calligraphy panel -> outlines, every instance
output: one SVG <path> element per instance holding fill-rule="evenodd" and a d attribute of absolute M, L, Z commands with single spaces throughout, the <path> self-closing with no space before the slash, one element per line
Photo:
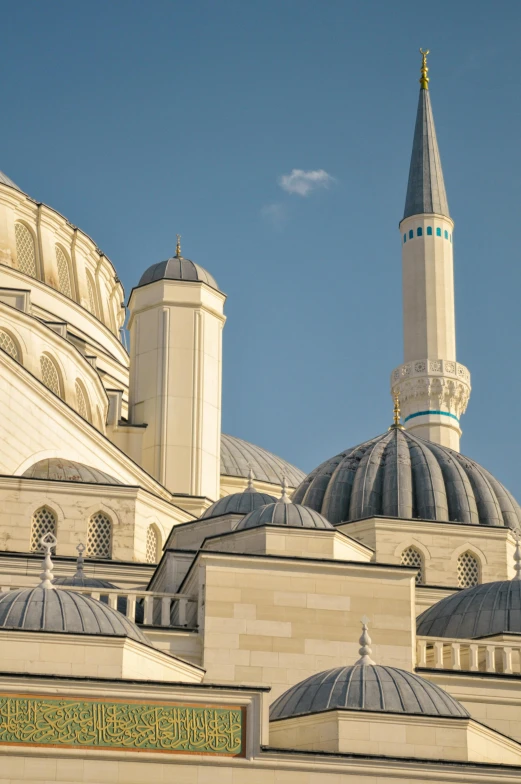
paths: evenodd
<path fill-rule="evenodd" d="M 0 743 L 97 748 L 127 749 L 131 750 L 244 756 L 245 732 L 245 708 L 236 706 L 190 705 L 166 703 L 110 702 L 85 699 L 53 698 L 42 696 L 22 696 L 0 695 Z"/>

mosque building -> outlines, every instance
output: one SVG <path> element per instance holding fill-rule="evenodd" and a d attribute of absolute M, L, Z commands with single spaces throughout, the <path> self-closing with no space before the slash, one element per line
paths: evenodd
<path fill-rule="evenodd" d="M 112 263 L 89 236 L 0 173 L 0 427 L 3 433 L 0 466 L 0 782 L 115 784 L 383 784 L 410 783 L 519 784 L 521 768 L 521 507 L 499 480 L 460 451 L 461 423 L 471 392 L 470 372 L 456 358 L 452 217 L 449 211 L 431 106 L 426 53 L 422 53 L 419 99 L 404 213 L 400 225 L 403 271 L 404 356 L 390 376 L 395 418 L 388 430 L 323 462 L 308 475 L 264 449 L 221 431 L 222 345 L 226 298 L 212 274 L 182 255 L 179 239 L 174 257 L 146 268 L 127 300 Z M 121 340 L 124 323 L 129 327 L 129 351 Z"/>

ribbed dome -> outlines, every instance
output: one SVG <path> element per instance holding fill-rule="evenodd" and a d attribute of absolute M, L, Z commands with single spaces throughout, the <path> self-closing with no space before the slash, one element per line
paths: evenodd
<path fill-rule="evenodd" d="M 457 717 L 469 717 L 468 713 L 462 705 L 446 692 L 436 685 L 412 673 L 391 667 L 355 664 L 351 666 L 332 669 L 312 676 L 290 688 L 273 703 L 270 709 L 270 721 L 296 716 L 336 709 L 341 709 Z"/>
<path fill-rule="evenodd" d="M 219 287 L 213 276 L 202 267 L 191 260 L 176 256 L 150 266 L 143 274 L 140 279 L 138 286 L 143 286 L 156 281 L 165 279 L 191 281 L 204 283 L 215 289 L 219 290 Z"/>
<path fill-rule="evenodd" d="M 222 434 L 221 439 L 221 460 L 220 473 L 224 476 L 229 476 L 247 478 L 251 467 L 253 471 L 253 478 L 258 481 L 281 485 L 285 476 L 290 487 L 297 487 L 305 478 L 304 472 L 272 453 L 260 447 L 233 436 Z"/>
<path fill-rule="evenodd" d="M 333 527 L 324 516 L 309 508 L 289 502 L 278 501 L 254 510 L 240 521 L 236 530 L 243 530 L 267 525 L 272 526 L 285 526 L 293 528 L 324 529 L 332 529 Z"/>
<path fill-rule="evenodd" d="M 417 634 L 422 636 L 449 637 L 464 639 L 477 638 L 504 633 L 521 634 L 521 580 L 505 580 L 478 585 L 449 596 L 438 602 L 422 613 L 417 620 Z"/>
<path fill-rule="evenodd" d="M 308 475 L 293 495 L 293 502 L 304 504 L 320 512 L 334 524 L 378 515 L 410 519 L 414 518 L 508 527 L 519 530 L 521 522 L 521 509 L 511 494 L 488 471 L 472 460 L 448 448 L 420 438 L 406 431 L 393 428 L 386 433 L 343 452 L 325 462 Z"/>
<path fill-rule="evenodd" d="M 64 589 L 36 587 L 11 591 L 0 595 L 0 627 L 8 629 L 20 629 L 28 631 L 43 631 L 110 636 L 125 636 L 140 642 L 148 644 L 146 639 L 136 625 L 123 615 L 100 602 L 82 594 Z"/>
<path fill-rule="evenodd" d="M 258 492 L 255 490 L 247 490 L 242 492 L 231 494 L 220 499 L 206 509 L 202 516 L 202 519 L 229 514 L 240 514 L 245 515 L 260 507 L 276 502 L 276 498 L 268 494 Z"/>
<path fill-rule="evenodd" d="M 67 586 L 71 586 L 87 588 L 118 590 L 115 585 L 108 581 L 91 577 L 87 577 L 83 572 L 77 573 L 73 575 L 54 578 L 52 582 L 54 585 Z"/>
<path fill-rule="evenodd" d="M 22 476 L 26 478 L 65 481 L 85 483 L 117 485 L 121 484 L 118 480 L 98 469 L 71 460 L 60 458 L 48 458 L 37 462 L 24 471 Z"/>

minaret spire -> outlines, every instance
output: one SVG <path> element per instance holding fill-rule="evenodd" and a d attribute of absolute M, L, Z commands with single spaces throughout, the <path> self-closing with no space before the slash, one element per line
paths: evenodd
<path fill-rule="evenodd" d="M 468 369 L 456 362 L 456 343 L 453 272 L 453 222 L 450 216 L 430 97 L 427 57 L 429 50 L 420 49 L 421 56 L 420 87 L 404 213 L 400 226 L 402 245 L 404 357 L 404 364 L 394 370 L 391 377 L 391 394 L 400 399 L 404 427 L 420 436 L 458 451 L 461 433 L 460 418 L 465 411 L 470 393 L 470 375 Z"/>

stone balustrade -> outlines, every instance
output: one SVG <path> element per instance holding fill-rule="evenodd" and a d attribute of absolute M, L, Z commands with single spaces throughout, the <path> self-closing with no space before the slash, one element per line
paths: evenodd
<path fill-rule="evenodd" d="M 421 668 L 438 669 L 458 671 L 495 673 L 500 674 L 521 674 L 521 641 L 480 640 L 422 637 L 417 637 L 417 650 L 416 667 Z"/>
<path fill-rule="evenodd" d="M 171 594 L 135 589 L 130 590 L 120 589 L 98 589 L 73 586 L 60 586 L 68 590 L 73 591 L 87 595 L 106 604 L 110 607 L 118 611 L 139 625 L 167 627 L 188 627 L 192 628 L 197 625 L 197 600 L 185 594 Z M 2 593 L 19 588 L 21 586 L 1 586 Z"/>

